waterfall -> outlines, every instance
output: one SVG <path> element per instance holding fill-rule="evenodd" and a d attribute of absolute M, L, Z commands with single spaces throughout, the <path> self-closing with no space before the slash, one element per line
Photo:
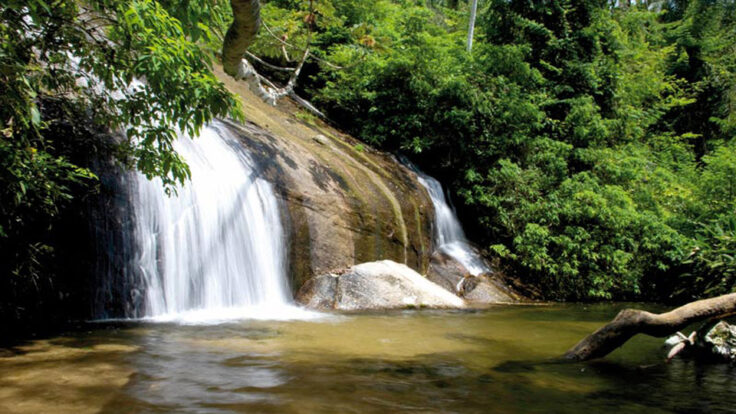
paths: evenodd
<path fill-rule="evenodd" d="M 455 212 L 448 201 L 441 184 L 435 179 L 425 174 L 409 163 L 404 161 L 417 175 L 419 181 L 428 191 L 435 210 L 436 242 L 439 250 L 447 254 L 465 267 L 470 274 L 475 275 L 490 272 L 489 268 L 476 249 L 469 244 Z"/>
<path fill-rule="evenodd" d="M 132 265 L 140 283 L 139 315 L 156 320 L 191 321 L 195 322 L 244 318 L 287 319 L 304 316 L 307 312 L 293 306 L 286 275 L 286 248 L 277 200 L 271 184 L 259 176 L 253 160 L 223 124 L 216 124 L 204 127 L 199 138 L 193 139 L 182 137 L 174 143 L 175 150 L 188 162 L 192 177 L 183 187 L 178 187 L 176 195 L 166 196 L 160 179 L 149 180 L 137 172 L 131 192 L 135 219 L 135 255 Z"/>

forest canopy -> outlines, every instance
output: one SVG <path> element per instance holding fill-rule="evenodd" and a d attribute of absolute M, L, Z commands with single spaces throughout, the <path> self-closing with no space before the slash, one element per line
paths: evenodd
<path fill-rule="evenodd" d="M 480 0 L 472 52 L 465 49 L 470 5 L 463 1 L 355 0 L 262 0 L 262 28 L 247 57 L 259 72 L 277 84 L 286 82 L 290 73 L 276 68 L 294 66 L 306 48 L 310 51 L 297 85 L 298 93 L 312 100 L 335 124 L 375 147 L 404 154 L 446 184 L 473 240 L 509 274 L 539 288 L 546 298 L 564 300 L 647 299 L 680 301 L 734 291 L 736 275 L 736 2 L 729 0 L 692 0 L 617 2 L 594 0 Z M 85 118 L 101 129 L 127 131 L 127 138 L 108 150 L 124 165 L 161 178 L 170 189 L 189 178 L 188 168 L 170 146 L 178 128 L 195 136 L 203 125 L 217 117 L 242 117 L 237 101 L 211 73 L 232 15 L 225 0 L 10 1 L 0 6 L 0 91 L 5 103 L 0 108 L 0 242 L 4 278 L 49 278 L 42 259 L 54 253 L 45 233 L 79 188 L 94 188 L 95 177 L 79 155 L 100 145 L 95 139 L 73 140 L 67 135 L 80 136 L 72 119 Z"/>
<path fill-rule="evenodd" d="M 349 70 L 316 70 L 304 88 L 335 121 L 358 137 L 387 150 L 404 152 L 449 186 L 473 239 L 523 281 L 540 287 L 548 298 L 571 300 L 641 298 L 680 300 L 729 292 L 734 289 L 734 211 L 736 107 L 736 4 L 732 1 L 698 1 L 613 3 L 602 1 L 491 1 L 481 2 L 473 53 L 464 51 L 468 6 L 436 3 L 379 1 L 364 9 L 350 2 L 333 2 L 334 10 L 316 40 L 326 59 L 345 65 L 360 58 L 362 62 Z M 268 2 L 266 22 L 295 9 L 298 3 Z"/>

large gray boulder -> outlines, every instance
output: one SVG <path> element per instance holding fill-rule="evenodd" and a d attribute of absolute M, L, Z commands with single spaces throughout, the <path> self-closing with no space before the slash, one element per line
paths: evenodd
<path fill-rule="evenodd" d="M 386 309 L 419 308 L 464 308 L 465 301 L 425 278 L 407 266 L 388 260 L 357 264 L 344 272 L 331 273 L 318 276 L 307 281 L 297 294 L 296 301 L 309 308 L 323 310 L 343 310 L 348 311 Z"/>

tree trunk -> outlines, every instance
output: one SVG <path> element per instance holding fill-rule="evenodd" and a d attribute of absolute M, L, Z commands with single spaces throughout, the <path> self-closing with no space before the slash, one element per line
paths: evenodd
<path fill-rule="evenodd" d="M 259 0 L 231 0 L 231 4 L 234 20 L 227 32 L 224 40 L 222 54 L 223 67 L 225 72 L 233 77 L 237 76 L 241 61 L 248 47 L 252 44 L 255 39 L 261 23 L 260 14 L 260 4 Z"/>
<path fill-rule="evenodd" d="M 467 51 L 470 52 L 472 51 L 474 33 L 475 25 L 477 10 L 478 0 L 472 0 L 469 25 L 467 44 Z"/>
<path fill-rule="evenodd" d="M 582 340 L 565 354 L 565 358 L 574 360 L 583 361 L 603 357 L 621 346 L 632 337 L 640 333 L 656 337 L 663 337 L 671 335 L 693 323 L 712 318 L 722 318 L 736 314 L 736 292 L 714 298 L 689 303 L 666 313 L 656 314 L 634 309 L 624 309 L 609 323 Z"/>
<path fill-rule="evenodd" d="M 470 7 L 470 23 L 468 27 L 468 52 L 471 52 L 473 49 L 473 37 L 475 34 L 475 16 L 478 12 L 478 0 L 473 0 L 473 4 Z"/>

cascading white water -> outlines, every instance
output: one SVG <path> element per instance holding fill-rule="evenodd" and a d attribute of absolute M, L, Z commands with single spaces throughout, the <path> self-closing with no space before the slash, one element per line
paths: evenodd
<path fill-rule="evenodd" d="M 438 249 L 449 255 L 461 264 L 473 275 L 477 275 L 491 271 L 477 251 L 469 244 L 455 212 L 451 207 L 446 198 L 441 184 L 435 179 L 421 172 L 416 167 L 410 166 L 417 174 L 418 180 L 427 190 L 434 206 L 437 243 Z"/>
<path fill-rule="evenodd" d="M 222 124 L 204 127 L 200 137 L 193 140 L 185 137 L 176 140 L 174 147 L 189 165 L 192 175 L 191 181 L 178 188 L 178 195 L 166 196 L 159 178 L 150 181 L 138 174 L 132 197 L 136 220 L 136 264 L 143 280 L 144 316 L 158 320 L 175 320 L 189 322 L 202 322 L 244 318 L 287 319 L 303 317 L 309 313 L 293 306 L 286 276 L 286 253 L 284 235 L 277 202 L 271 185 L 258 175 L 253 161 Z"/>

